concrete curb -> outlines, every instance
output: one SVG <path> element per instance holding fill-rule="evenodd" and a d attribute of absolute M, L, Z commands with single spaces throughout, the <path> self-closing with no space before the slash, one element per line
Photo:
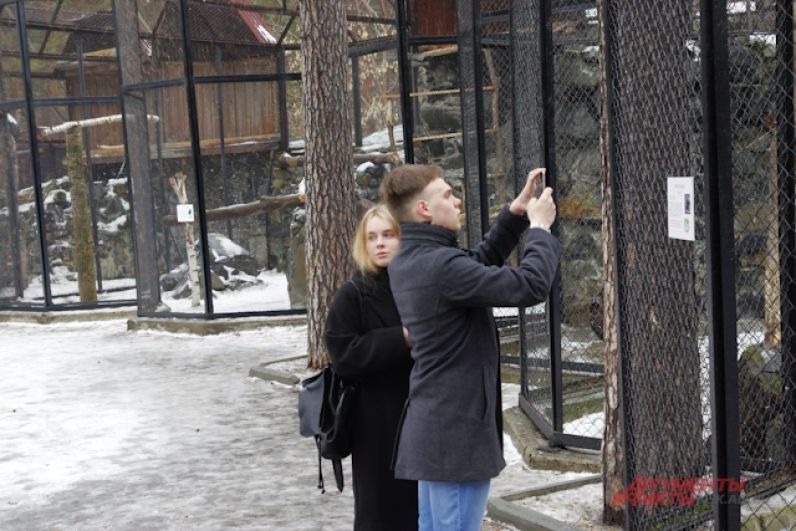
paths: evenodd
<path fill-rule="evenodd" d="M 528 497 L 540 496 L 564 490 L 578 488 L 589 484 L 598 483 L 602 480 L 601 475 L 597 474 L 583 478 L 550 484 L 539 487 L 517 491 L 500 496 L 490 498 L 487 505 L 489 516 L 493 518 L 513 525 L 519 529 L 525 531 L 575 531 L 575 528 L 544 514 L 512 503 Z"/>
<path fill-rule="evenodd" d="M 599 453 L 592 454 L 565 449 L 552 453 L 540 450 L 548 445 L 548 441 L 527 416 L 517 405 L 503 411 L 504 427 L 505 433 L 509 435 L 526 464 L 533 469 L 597 473 L 601 472 L 602 464 Z"/>
<path fill-rule="evenodd" d="M 90 310 L 50 311 L 36 312 L 38 311 L 0 311 L 0 323 L 10 323 L 17 322 L 22 323 L 43 324 L 43 325 L 55 323 L 78 322 L 100 321 L 129 319 L 135 317 L 137 313 L 135 307 L 130 308 L 124 307 L 122 308 L 94 309 Z"/>
<path fill-rule="evenodd" d="M 269 326 L 298 326 L 306 324 L 306 315 L 289 315 L 287 316 L 257 317 L 234 319 L 216 319 L 212 320 L 198 319 L 158 318 L 151 318 L 135 317 L 127 321 L 127 331 L 151 330 L 175 333 L 188 333 L 202 336 L 257 329 Z"/>
<path fill-rule="evenodd" d="M 274 369 L 268 368 L 269 365 L 285 362 L 294 361 L 307 358 L 304 356 L 294 356 L 263 363 L 256 367 L 251 368 L 249 372 L 249 376 L 261 379 L 267 381 L 275 381 L 287 385 L 297 385 L 301 380 L 296 376 L 287 372 Z"/>
<path fill-rule="evenodd" d="M 523 531 L 576 531 L 576 529 L 546 515 L 526 508 L 515 505 L 500 498 L 490 498 L 488 502 L 488 515 L 494 519 L 510 524 Z"/>

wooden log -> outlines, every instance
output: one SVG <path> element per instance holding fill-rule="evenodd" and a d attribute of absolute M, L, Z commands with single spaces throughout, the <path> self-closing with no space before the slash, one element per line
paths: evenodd
<path fill-rule="evenodd" d="M 452 133 L 446 133 L 423 136 L 413 138 L 413 143 L 417 143 L 426 141 L 437 140 L 460 137 L 463 134 L 460 132 L 454 132 Z M 484 129 L 484 133 L 493 134 L 497 132 L 497 130 L 493 128 L 488 129 Z"/>
<path fill-rule="evenodd" d="M 218 221 L 235 219 L 277 210 L 296 207 L 304 205 L 305 201 L 305 194 L 291 194 L 293 195 L 273 196 L 263 196 L 258 201 L 250 203 L 231 205 L 205 211 L 205 216 L 208 221 Z M 173 225 L 177 223 L 176 215 L 167 215 L 162 218 L 163 225 Z"/>
<path fill-rule="evenodd" d="M 400 161 L 400 156 L 396 153 L 356 153 L 354 156 L 354 164 L 358 165 L 366 162 L 370 162 L 376 164 L 398 164 Z M 285 153 L 277 162 L 278 168 L 285 169 L 296 167 L 304 167 L 305 156 L 290 156 Z"/>
<path fill-rule="evenodd" d="M 435 46 L 427 51 L 421 52 L 413 55 L 412 58 L 419 61 L 425 60 L 427 58 L 432 57 L 436 57 L 453 54 L 458 52 L 458 45 L 451 45 L 447 46 L 439 47 Z"/>
<path fill-rule="evenodd" d="M 225 148 L 227 153 L 240 151 L 248 146 L 266 146 L 270 144 L 277 145 L 278 141 L 278 135 L 272 134 L 263 134 L 225 138 Z M 161 151 L 163 158 L 175 158 L 184 157 L 191 148 L 191 141 L 181 141 L 179 142 L 166 142 L 161 145 Z M 92 159 L 106 159 L 124 156 L 124 144 L 100 145 L 90 151 Z M 201 139 L 200 145 L 203 155 L 218 154 L 221 142 L 217 137 L 210 139 Z M 150 144 L 150 156 L 154 159 L 157 155 L 157 144 Z"/>
<path fill-rule="evenodd" d="M 65 122 L 56 126 L 40 128 L 39 133 L 45 137 L 60 133 L 64 133 L 77 128 L 85 128 L 114 123 L 118 123 L 122 121 L 122 115 L 118 114 L 82 120 Z M 153 115 L 147 115 L 147 121 L 158 122 L 160 117 Z"/>
<path fill-rule="evenodd" d="M 440 90 L 434 90 L 424 91 L 410 92 L 409 96 L 414 98 L 417 97 L 440 96 L 447 95 L 454 95 L 462 93 L 460 89 L 444 89 Z M 398 100 L 401 98 L 401 94 L 385 93 L 387 94 L 382 94 L 382 98 L 388 100 Z M 488 85 L 483 88 L 483 92 L 491 92 L 495 90 L 495 86 Z"/>

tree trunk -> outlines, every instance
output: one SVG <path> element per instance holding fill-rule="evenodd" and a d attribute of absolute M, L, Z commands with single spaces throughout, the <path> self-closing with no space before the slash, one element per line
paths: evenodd
<path fill-rule="evenodd" d="M 90 209 L 88 198 L 88 186 L 90 186 L 86 162 L 84 156 L 83 137 L 81 128 L 72 128 L 66 134 L 66 149 L 67 169 L 71 186 L 70 191 L 71 195 L 73 215 L 72 220 L 72 234 L 75 241 L 75 266 L 77 270 L 80 302 L 93 302 L 97 301 L 96 273 L 94 257 L 94 245 Z"/>
<path fill-rule="evenodd" d="M 300 15 L 303 36 L 302 45 L 302 74 L 306 151 L 305 177 L 306 187 L 306 259 L 308 302 L 307 306 L 308 336 L 308 365 L 318 369 L 329 360 L 323 338 L 323 331 L 330 302 L 337 289 L 352 272 L 349 250 L 356 224 L 356 209 L 353 170 L 351 116 L 351 99 L 347 90 L 348 80 L 346 5 L 345 0 L 301 0 Z"/>
<path fill-rule="evenodd" d="M 12 126 L 9 118 L 10 114 L 0 113 L 0 168 L 5 168 L 6 176 L 5 186 L 0 187 L 0 205 L 5 204 L 8 210 L 9 247 L 5 250 L 9 253 L 9 261 L 12 265 L 14 294 L 16 298 L 22 298 L 24 294 L 24 289 L 27 284 L 25 278 L 27 271 L 22 265 L 23 258 L 21 253 L 20 230 L 18 223 L 18 200 L 17 196 L 18 178 L 17 147 L 15 133 L 16 127 Z M 2 83 L 2 72 L 0 72 L 0 83 Z"/>
<path fill-rule="evenodd" d="M 619 387 L 621 374 L 620 370 L 618 326 L 616 317 L 615 252 L 614 202 L 610 163 L 610 143 L 608 124 L 608 93 L 606 69 L 605 24 L 603 17 L 603 0 L 597 0 L 597 10 L 599 14 L 601 55 L 600 60 L 600 99 L 601 103 L 600 124 L 600 147 L 602 163 L 602 231 L 603 253 L 603 293 L 602 306 L 604 353 L 604 388 L 605 392 L 603 445 L 602 451 L 603 497 L 603 523 L 610 525 L 623 525 L 625 519 L 624 504 L 612 505 L 612 499 L 625 488 L 624 473 L 624 452 Z"/>
<path fill-rule="evenodd" d="M 195 246 L 194 225 L 192 222 L 183 222 L 183 228 L 188 266 L 188 274 L 191 285 L 191 307 L 197 307 L 200 305 L 200 281 L 199 276 L 200 270 Z M 169 179 L 169 183 L 173 190 L 177 199 L 177 204 L 181 205 L 189 203 L 186 186 L 187 176 L 181 172 L 179 172 Z"/>
<path fill-rule="evenodd" d="M 759 215 L 767 217 L 766 250 L 764 262 L 764 343 L 770 348 L 779 348 L 781 341 L 782 316 L 781 311 L 780 246 L 780 208 L 762 210 Z M 780 203 L 779 190 L 777 137 L 773 135 L 771 143 L 770 151 L 771 162 L 769 166 L 769 190 L 771 197 L 771 204 L 779 207 Z"/>
<path fill-rule="evenodd" d="M 697 254 L 699 246 L 693 242 L 669 239 L 667 228 L 667 176 L 693 176 L 701 170 L 701 134 L 694 125 L 698 120 L 699 98 L 688 81 L 693 62 L 684 43 L 690 38 L 689 25 L 693 20 L 693 5 L 675 0 L 641 0 L 634 2 L 611 1 L 609 17 L 604 23 L 604 33 L 611 32 L 606 53 L 611 71 L 613 173 L 615 180 L 617 269 L 618 279 L 616 308 L 619 316 L 624 426 L 632 428 L 624 435 L 627 474 L 629 478 L 650 477 L 684 478 L 704 475 L 710 460 L 703 436 L 700 387 L 700 359 L 698 325 L 704 318 L 699 301 L 704 295 L 705 259 Z M 643 527 L 655 520 L 659 507 L 636 507 L 631 525 Z M 695 202 L 695 211 L 701 216 L 702 202 Z"/>

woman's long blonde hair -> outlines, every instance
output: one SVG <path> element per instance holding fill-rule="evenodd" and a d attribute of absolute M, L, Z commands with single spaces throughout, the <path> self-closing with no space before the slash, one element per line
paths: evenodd
<path fill-rule="evenodd" d="M 382 219 L 390 224 L 395 234 L 396 239 L 400 237 L 400 230 L 399 226 L 385 205 L 379 204 L 372 207 L 364 214 L 357 227 L 352 247 L 352 252 L 353 258 L 359 269 L 364 273 L 372 273 L 379 269 L 370 257 L 367 248 L 367 225 L 370 220 L 377 217 Z"/>

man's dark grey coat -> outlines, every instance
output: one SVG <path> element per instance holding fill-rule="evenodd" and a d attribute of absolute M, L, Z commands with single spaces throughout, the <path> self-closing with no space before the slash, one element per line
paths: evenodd
<path fill-rule="evenodd" d="M 543 229 L 530 229 L 519 267 L 501 267 L 528 225 L 527 217 L 512 215 L 506 207 L 501 213 L 477 249 L 469 252 L 458 249 L 456 233 L 436 225 L 413 223 L 401 225 L 401 249 L 389 265 L 390 282 L 397 307 L 414 343 L 412 355 L 415 361 L 410 378 L 410 389 L 396 450 L 395 473 L 397 478 L 433 481 L 479 481 L 495 477 L 505 465 L 502 453 L 502 429 L 499 387 L 499 349 L 491 306 L 531 306 L 546 300 L 558 266 L 560 247 L 557 239 Z"/>

